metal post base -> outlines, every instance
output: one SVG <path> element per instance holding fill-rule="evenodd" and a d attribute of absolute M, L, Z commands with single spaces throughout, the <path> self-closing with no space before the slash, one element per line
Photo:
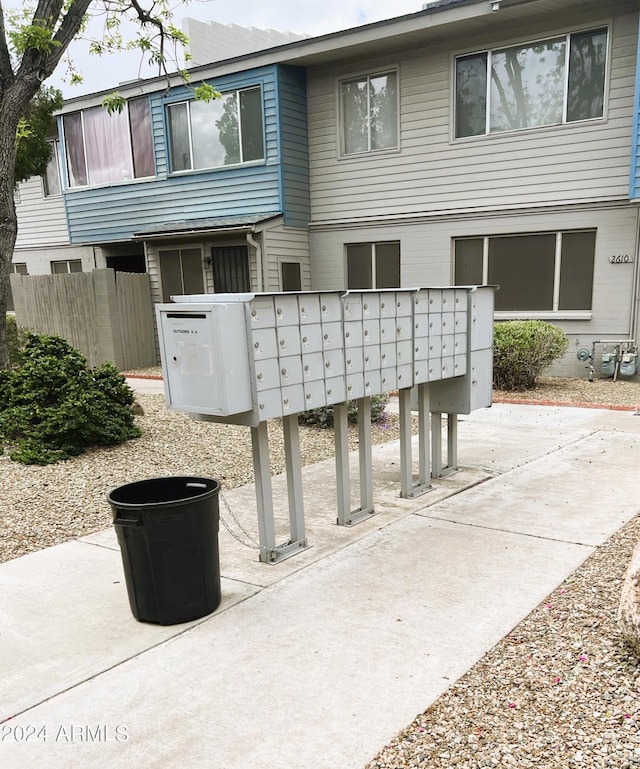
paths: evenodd
<path fill-rule="evenodd" d="M 349 527 L 368 519 L 375 514 L 373 503 L 371 428 L 371 401 L 369 396 L 358 400 L 359 460 L 360 484 L 360 508 L 351 511 L 348 433 L 347 403 L 334 405 L 334 428 L 336 453 L 337 497 L 338 515 L 336 521 L 338 525 Z"/>
<path fill-rule="evenodd" d="M 460 469 L 457 463 L 457 429 L 458 425 L 457 414 L 447 414 L 447 421 L 448 430 L 447 439 L 447 465 L 443 465 L 442 450 L 442 416 L 439 412 L 431 414 L 432 422 L 432 467 L 431 478 L 444 478 L 456 472 Z"/>
<path fill-rule="evenodd" d="M 418 384 L 418 401 L 419 469 L 418 483 L 414 484 L 412 470 L 411 399 L 411 389 L 401 389 L 399 393 L 400 421 L 400 450 L 401 484 L 400 497 L 410 499 L 420 496 L 432 490 L 429 468 L 430 463 L 429 450 L 429 393 L 428 384 Z"/>
<path fill-rule="evenodd" d="M 260 548 L 259 561 L 269 564 L 276 564 L 289 558 L 310 547 L 305 539 L 294 542 L 286 542 L 269 549 Z"/>

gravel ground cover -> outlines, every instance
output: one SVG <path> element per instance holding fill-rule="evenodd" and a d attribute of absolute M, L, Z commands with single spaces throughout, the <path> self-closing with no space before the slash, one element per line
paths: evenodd
<path fill-rule="evenodd" d="M 631 521 L 599 549 L 569 579 L 373 759 L 365 769 L 420 767 L 431 769 L 479 769 L 483 767 L 541 767 L 545 769 L 632 769 L 640 766 L 640 662 L 619 635 L 615 621 L 621 583 L 633 549 L 640 536 L 640 516 Z M 41 467 L 19 465 L 0 454 L 0 562 L 111 526 L 111 513 L 105 498 L 110 489 L 130 481 L 162 475 L 191 474 L 219 478 L 224 490 L 253 481 L 248 428 L 197 423 L 165 407 L 163 395 L 138 395 L 144 413 L 138 417 L 144 436 L 121 446 L 97 450 L 56 465 Z M 580 404 L 639 410 L 640 382 L 601 380 L 590 383 L 585 379 L 541 378 L 537 387 L 525 393 L 494 393 L 495 400 Z M 333 432 L 301 427 L 302 462 L 315 462 L 333 456 Z M 273 473 L 284 470 L 284 455 L 278 423 L 270 424 Z M 397 419 L 391 414 L 385 426 L 372 432 L 376 443 L 397 439 Z M 358 444 L 355 428 L 349 437 L 352 449 Z M 155 376 L 158 370 L 147 370 L 134 373 Z"/>

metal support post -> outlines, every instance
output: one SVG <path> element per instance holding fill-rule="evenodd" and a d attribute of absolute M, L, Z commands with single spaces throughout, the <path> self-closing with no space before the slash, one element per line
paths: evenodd
<path fill-rule="evenodd" d="M 447 426 L 448 430 L 447 441 L 447 465 L 443 465 L 442 450 L 442 416 L 439 412 L 431 414 L 432 424 L 432 467 L 431 478 L 441 478 L 451 474 L 459 469 L 457 465 L 457 414 L 447 414 Z"/>
<path fill-rule="evenodd" d="M 338 525 L 351 526 L 371 517 L 374 513 L 373 502 L 371 429 L 371 404 L 370 397 L 358 399 L 359 462 L 360 500 L 360 509 L 351 510 L 350 472 L 349 463 L 347 403 L 334 406 L 334 423 L 336 458 Z"/>
<path fill-rule="evenodd" d="M 286 468 L 291 536 L 291 544 L 303 548 L 307 546 L 305 535 L 304 506 L 303 501 L 298 415 L 283 416 L 283 427 Z"/>
<path fill-rule="evenodd" d="M 401 494 L 402 498 L 414 498 L 423 494 L 431 489 L 430 478 L 429 423 L 429 391 L 427 382 L 418 385 L 417 393 L 418 397 L 419 459 L 419 475 L 417 484 L 413 484 L 412 446 L 410 400 L 411 391 L 407 389 L 399 391 L 400 419 L 400 432 Z"/>
<path fill-rule="evenodd" d="M 335 453 L 336 464 L 338 525 L 350 525 L 351 513 L 349 455 L 348 440 L 348 422 L 347 403 L 334 405 L 334 419 Z"/>
<path fill-rule="evenodd" d="M 270 469 L 268 435 L 266 422 L 262 422 L 251 428 L 252 450 L 254 467 L 258 522 L 260 551 L 259 560 L 267 563 L 274 562 L 275 544 L 275 533 L 273 509 L 273 501 Z"/>

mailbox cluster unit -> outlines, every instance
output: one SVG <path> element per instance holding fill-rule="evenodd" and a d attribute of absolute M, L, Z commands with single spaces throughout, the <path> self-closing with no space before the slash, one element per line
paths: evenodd
<path fill-rule="evenodd" d="M 351 524 L 374 512 L 369 487 L 363 491 L 357 517 L 344 513 L 348 500 L 348 463 L 346 459 L 346 401 L 358 400 L 360 416 L 361 486 L 370 487 L 370 395 L 400 390 L 403 475 L 401 495 L 411 497 L 409 390 L 416 384 L 422 434 L 429 431 L 428 412 L 456 414 L 491 405 L 493 314 L 494 288 L 486 286 L 255 294 L 219 294 L 173 297 L 174 303 L 157 305 L 158 329 L 166 398 L 171 407 L 214 421 L 248 425 L 252 428 L 262 560 L 274 562 L 305 545 L 301 489 L 290 483 L 290 509 L 292 541 L 276 548 L 273 538 L 266 427 L 266 420 L 282 417 L 289 462 L 287 472 L 299 476 L 297 415 L 307 410 L 330 405 L 336 406 L 336 455 L 339 490 L 339 523 Z M 450 439 L 456 428 L 450 419 L 449 459 L 456 454 Z M 421 478 L 420 491 L 429 486 L 428 480 Z M 421 453 L 426 442 L 421 434 Z"/>

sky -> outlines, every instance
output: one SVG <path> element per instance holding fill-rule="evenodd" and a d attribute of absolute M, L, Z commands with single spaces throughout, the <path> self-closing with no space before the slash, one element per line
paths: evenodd
<path fill-rule="evenodd" d="M 174 23 L 180 29 L 182 18 L 186 16 L 204 21 L 214 20 L 220 23 L 233 23 L 246 26 L 308 34 L 312 36 L 333 32 L 421 10 L 423 0 L 354 0 L 254 0 L 191 0 L 188 4 L 175 0 Z M 140 77 L 153 77 L 158 72 L 145 63 L 140 70 L 140 54 L 120 54 L 108 57 L 89 55 L 87 46 L 77 41 L 70 49 L 70 54 L 76 66 L 83 74 L 84 82 L 79 86 L 70 86 L 62 80 L 64 65 L 60 67 L 48 83 L 61 89 L 65 98 L 69 98 L 116 87 L 118 83 Z M 92 24 L 93 32 L 99 36 L 100 24 Z"/>

